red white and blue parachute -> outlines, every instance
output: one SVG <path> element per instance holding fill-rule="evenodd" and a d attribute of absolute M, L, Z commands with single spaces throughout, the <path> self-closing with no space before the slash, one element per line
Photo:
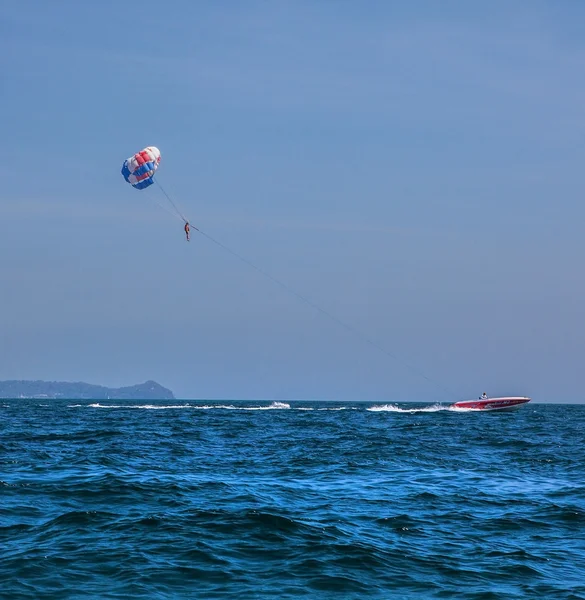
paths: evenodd
<path fill-rule="evenodd" d="M 161 160 L 161 155 L 159 149 L 150 145 L 124 161 L 121 172 L 127 182 L 137 189 L 144 189 L 154 183 L 154 175 L 158 167 Z"/>
<path fill-rule="evenodd" d="M 121 172 L 125 180 L 129 183 L 136 189 L 142 190 L 156 183 L 166 198 L 170 206 L 163 202 L 162 203 L 153 196 L 149 198 L 163 209 L 182 221 L 186 224 L 189 224 L 187 220 L 176 204 L 160 184 L 158 180 L 155 183 L 154 176 L 159 166 L 161 159 L 161 154 L 159 149 L 154 146 L 148 146 L 125 160 L 122 166 Z"/>

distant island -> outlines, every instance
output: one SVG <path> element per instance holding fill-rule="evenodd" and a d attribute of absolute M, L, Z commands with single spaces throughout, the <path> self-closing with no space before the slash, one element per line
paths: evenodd
<path fill-rule="evenodd" d="M 80 382 L 58 382 L 15 380 L 0 381 L 0 398 L 8 399 L 29 398 L 85 400 L 169 400 L 175 399 L 173 392 L 154 381 L 149 380 L 144 383 L 126 387 L 112 388 Z"/>

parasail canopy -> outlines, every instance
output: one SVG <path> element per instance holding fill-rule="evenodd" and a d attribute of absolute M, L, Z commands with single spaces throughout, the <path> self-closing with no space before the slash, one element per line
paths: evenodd
<path fill-rule="evenodd" d="M 154 180 L 153 178 L 161 160 L 161 155 L 159 149 L 153 146 L 149 146 L 125 160 L 122 167 L 121 172 L 127 182 L 137 189 L 143 189 L 153 184 Z"/>

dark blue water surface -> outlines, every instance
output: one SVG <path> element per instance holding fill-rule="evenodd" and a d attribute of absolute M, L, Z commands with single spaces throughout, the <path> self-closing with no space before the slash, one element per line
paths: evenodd
<path fill-rule="evenodd" d="M 414 405 L 307 403 L 163 402 L 155 403 L 0 400 L 0 597 L 5 598 L 462 598 L 485 599 L 516 598 L 585 599 L 585 406 L 530 404 L 510 413 L 457 412 L 436 406 L 411 411 Z"/>

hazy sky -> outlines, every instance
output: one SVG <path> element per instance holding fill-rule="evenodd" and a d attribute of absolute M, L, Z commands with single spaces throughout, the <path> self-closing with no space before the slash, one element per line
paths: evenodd
<path fill-rule="evenodd" d="M 584 192 L 585 156 L 585 4 L 573 1 L 415 2 L 284 1 L 244 2 L 148 1 L 137 3 L 21 0 L 0 6 L 0 217 L 2 225 L 0 240 L 0 379 L 31 378 L 127 385 L 153 378 L 183 398 L 336 399 L 450 401 L 487 393 L 529 395 L 540 402 L 585 401 L 581 378 L 585 348 Z M 187 245 L 180 224 L 152 202 L 165 199 L 157 188 L 136 192 L 121 178 L 122 160 L 149 144 L 163 153 L 158 178 L 194 224 L 400 358 L 389 358 L 196 233 Z M 433 383 L 409 371 L 404 361 L 422 371 Z"/>

